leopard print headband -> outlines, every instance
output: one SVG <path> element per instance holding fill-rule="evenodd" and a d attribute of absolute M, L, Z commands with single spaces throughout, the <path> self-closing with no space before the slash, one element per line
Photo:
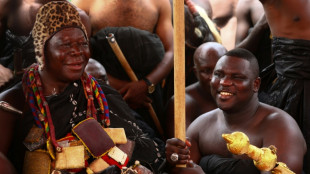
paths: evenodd
<path fill-rule="evenodd" d="M 32 35 L 34 42 L 35 53 L 36 59 L 39 64 L 39 68 L 41 71 L 44 66 L 44 48 L 46 41 L 59 31 L 65 28 L 72 27 L 76 27 L 81 29 L 84 33 L 87 39 L 87 33 L 76 8 L 68 2 L 64 1 L 51 1 L 40 8 L 37 14 L 36 19 L 34 26 L 32 30 Z"/>

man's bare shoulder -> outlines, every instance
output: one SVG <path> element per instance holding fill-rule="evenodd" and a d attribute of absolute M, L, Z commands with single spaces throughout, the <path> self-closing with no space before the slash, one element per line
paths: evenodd
<path fill-rule="evenodd" d="M 258 132 L 259 136 L 262 138 L 261 143 L 262 141 L 261 147 L 267 147 L 273 144 L 277 149 L 277 157 L 279 161 L 286 163 L 288 167 L 296 173 L 300 173 L 302 166 L 303 157 L 306 151 L 306 144 L 303 136 L 299 127 L 294 119 L 289 114 L 282 110 L 266 104 L 261 104 L 263 112 L 266 112 L 265 117 L 263 117 L 263 120 Z"/>
<path fill-rule="evenodd" d="M 285 133 L 286 135 L 289 134 L 293 135 L 296 134 L 301 135 L 301 132 L 299 127 L 297 123 L 291 115 L 290 115 L 286 112 L 276 107 L 261 103 L 262 110 L 260 113 L 263 119 L 262 122 L 261 127 L 267 135 L 268 134 L 272 132 L 274 133 L 272 134 L 281 134 Z"/>
<path fill-rule="evenodd" d="M 190 85 L 185 88 L 185 91 L 186 101 L 189 100 L 195 100 L 196 96 L 200 94 L 199 93 L 197 89 L 198 83 L 198 82 L 195 83 Z"/>
<path fill-rule="evenodd" d="M 193 131 L 191 130 L 199 131 L 199 129 L 203 127 L 207 127 L 209 125 L 213 125 L 211 124 L 215 123 L 218 118 L 219 115 L 223 113 L 222 112 L 219 108 L 212 110 L 201 115 L 194 120 L 190 125 L 188 129 L 188 131 Z"/>
<path fill-rule="evenodd" d="M 260 102 L 260 106 L 262 107 L 264 113 L 266 113 L 265 116 L 266 119 L 268 119 L 268 121 L 273 121 L 278 120 L 276 121 L 283 120 L 288 120 L 286 119 L 290 120 L 293 119 L 288 113 L 283 110 L 273 106 L 267 104 L 261 103 Z"/>

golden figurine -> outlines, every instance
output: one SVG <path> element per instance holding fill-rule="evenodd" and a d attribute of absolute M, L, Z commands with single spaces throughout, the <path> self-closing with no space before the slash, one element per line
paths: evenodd
<path fill-rule="evenodd" d="M 263 147 L 264 148 L 259 148 L 250 144 L 250 142 L 248 136 L 241 132 L 234 132 L 230 134 L 222 134 L 222 136 L 227 143 L 227 147 L 230 152 L 236 155 L 240 155 L 245 154 L 250 157 L 254 161 L 254 165 L 261 171 L 272 171 L 273 174 L 292 174 L 295 173 L 291 171 L 285 164 L 281 162 L 277 162 L 276 149 L 276 147 L 272 145 L 267 148 Z"/>

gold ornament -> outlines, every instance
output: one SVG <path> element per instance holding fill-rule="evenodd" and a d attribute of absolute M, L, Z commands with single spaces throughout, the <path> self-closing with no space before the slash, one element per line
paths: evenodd
<path fill-rule="evenodd" d="M 254 161 L 254 165 L 261 171 L 272 171 L 273 174 L 292 174 L 295 172 L 290 171 L 288 167 L 283 163 L 277 161 L 276 151 L 276 147 L 272 145 L 267 148 L 263 147 L 264 148 L 259 148 L 253 145 L 251 145 L 249 139 L 247 135 L 241 132 L 234 132 L 230 134 L 222 134 L 222 136 L 227 143 L 227 147 L 230 152 L 236 155 L 240 155 L 245 154 L 250 157 Z"/>

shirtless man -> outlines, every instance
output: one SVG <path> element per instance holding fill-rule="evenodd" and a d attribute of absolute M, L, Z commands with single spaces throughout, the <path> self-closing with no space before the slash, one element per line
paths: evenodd
<path fill-rule="evenodd" d="M 9 44 L 5 41 L 6 36 L 5 32 L 8 31 L 14 36 L 21 39 L 21 40 L 25 41 L 29 35 L 35 21 L 36 16 L 37 12 L 41 6 L 51 1 L 49 0 L 0 0 L 0 42 L 5 42 L 3 43 L 6 47 Z M 5 56 L 11 57 L 6 60 L 0 60 L 0 63 L 3 63 L 3 66 L 0 66 L 0 73 L 6 76 L 0 76 L 0 87 L 10 80 L 13 76 L 14 63 L 13 62 L 13 49 L 16 49 L 16 47 L 21 47 L 21 45 L 9 45 L 14 48 L 6 48 L 12 51 L 8 51 L 8 55 L 2 55 L 5 53 L 0 53 L 0 57 Z M 88 33 L 86 34 L 90 35 L 90 25 L 89 18 L 85 12 L 79 9 L 78 9 L 82 20 L 85 27 Z M 28 54 L 23 58 L 32 59 L 28 56 L 31 54 Z M 5 48 L 0 48 L 1 52 Z M 28 64 L 34 63 L 33 61 Z M 64 1 L 66 0 L 59 0 Z"/>
<path fill-rule="evenodd" d="M 309 83 L 310 75 L 309 70 L 310 66 L 309 62 L 310 52 L 310 0 L 297 0 L 293 1 L 289 0 L 260 0 L 263 5 L 268 23 L 273 37 L 273 56 L 277 80 L 271 79 L 268 83 L 266 80 L 268 86 L 260 92 L 259 97 L 261 101 L 280 108 L 289 113 L 297 122 L 305 137 L 308 149 L 310 149 L 310 115 L 308 107 L 310 104 L 310 98 L 308 94 L 310 87 Z M 304 169 L 307 174 L 310 174 L 310 150 L 308 150 L 304 163 Z"/>
<path fill-rule="evenodd" d="M 196 118 L 202 114 L 214 109 L 217 108 L 216 104 L 211 95 L 210 90 L 210 83 L 212 76 L 213 70 L 219 58 L 223 56 L 226 52 L 225 47 L 218 43 L 214 42 L 207 42 L 198 47 L 195 52 L 194 57 L 194 68 L 195 74 L 198 80 L 199 81 L 185 88 L 185 92 L 186 122 L 186 127 L 188 127 Z M 174 122 L 174 98 L 172 97 L 167 104 L 166 115 L 167 121 L 165 122 L 170 124 L 166 126 L 166 137 L 170 138 L 174 136 L 174 127 L 172 126 Z"/>
<path fill-rule="evenodd" d="M 147 76 L 147 79 L 154 84 L 158 83 L 165 78 L 170 71 L 172 67 L 173 63 L 173 30 L 171 20 L 171 10 L 169 0 L 149 0 L 145 1 L 139 0 L 129 0 L 125 1 L 119 0 L 107 0 L 109 1 L 93 0 L 86 1 L 84 0 L 72 0 L 72 3 L 83 10 L 89 14 L 91 22 L 92 34 L 93 35 L 97 32 L 103 28 L 108 27 L 118 27 L 129 26 L 154 33 L 158 35 L 163 43 L 166 52 L 162 62 L 154 69 L 152 73 Z M 112 79 L 109 79 L 112 85 Z"/>
<path fill-rule="evenodd" d="M 111 86 L 120 91 L 124 99 L 133 109 L 142 108 L 151 102 L 148 90 L 154 85 L 159 85 L 165 77 L 166 78 L 171 71 L 173 66 L 173 31 L 171 19 L 171 9 L 169 0 L 109 0 L 105 1 L 99 0 L 91 0 L 87 1 L 83 0 L 72 0 L 72 3 L 85 11 L 89 14 L 91 20 L 92 34 L 93 36 L 102 29 L 108 27 L 126 27 L 130 26 L 138 29 L 147 31 L 151 33 L 155 33 L 160 39 L 164 47 L 164 55 L 161 60 L 150 73 L 149 73 L 137 82 L 131 82 L 120 79 L 110 75 L 107 66 L 104 67 L 107 69 L 109 81 Z M 157 103 L 155 100 L 153 103 Z"/>
<path fill-rule="evenodd" d="M 254 173 L 253 170 L 259 173 L 253 164 L 253 160 L 249 159 L 245 156 L 232 155 L 227 148 L 226 143 L 222 137 L 222 133 L 231 133 L 237 131 L 243 132 L 249 137 L 250 143 L 260 148 L 275 145 L 277 149 L 277 161 L 286 163 L 289 168 L 296 173 L 302 173 L 303 157 L 306 151 L 306 145 L 301 132 L 294 119 L 284 111 L 269 105 L 258 102 L 257 94 L 260 84 L 259 71 L 257 61 L 254 55 L 245 49 L 237 48 L 228 52 L 218 60 L 214 70 L 211 82 L 211 93 L 215 100 L 219 108 L 204 114 L 199 117 L 191 124 L 187 130 L 187 135 L 191 143 L 186 143 L 175 138 L 167 140 L 166 151 L 166 158 L 172 164 L 188 163 L 190 158 L 195 163 L 199 163 L 206 173 L 212 172 L 227 173 Z M 184 171 L 193 170 L 191 173 L 202 173 L 201 169 L 197 164 L 192 168 L 177 168 L 177 173 L 187 173 Z M 172 153 L 178 153 L 178 161 L 174 162 L 170 159 Z M 226 164 L 220 165 L 222 163 Z"/>

